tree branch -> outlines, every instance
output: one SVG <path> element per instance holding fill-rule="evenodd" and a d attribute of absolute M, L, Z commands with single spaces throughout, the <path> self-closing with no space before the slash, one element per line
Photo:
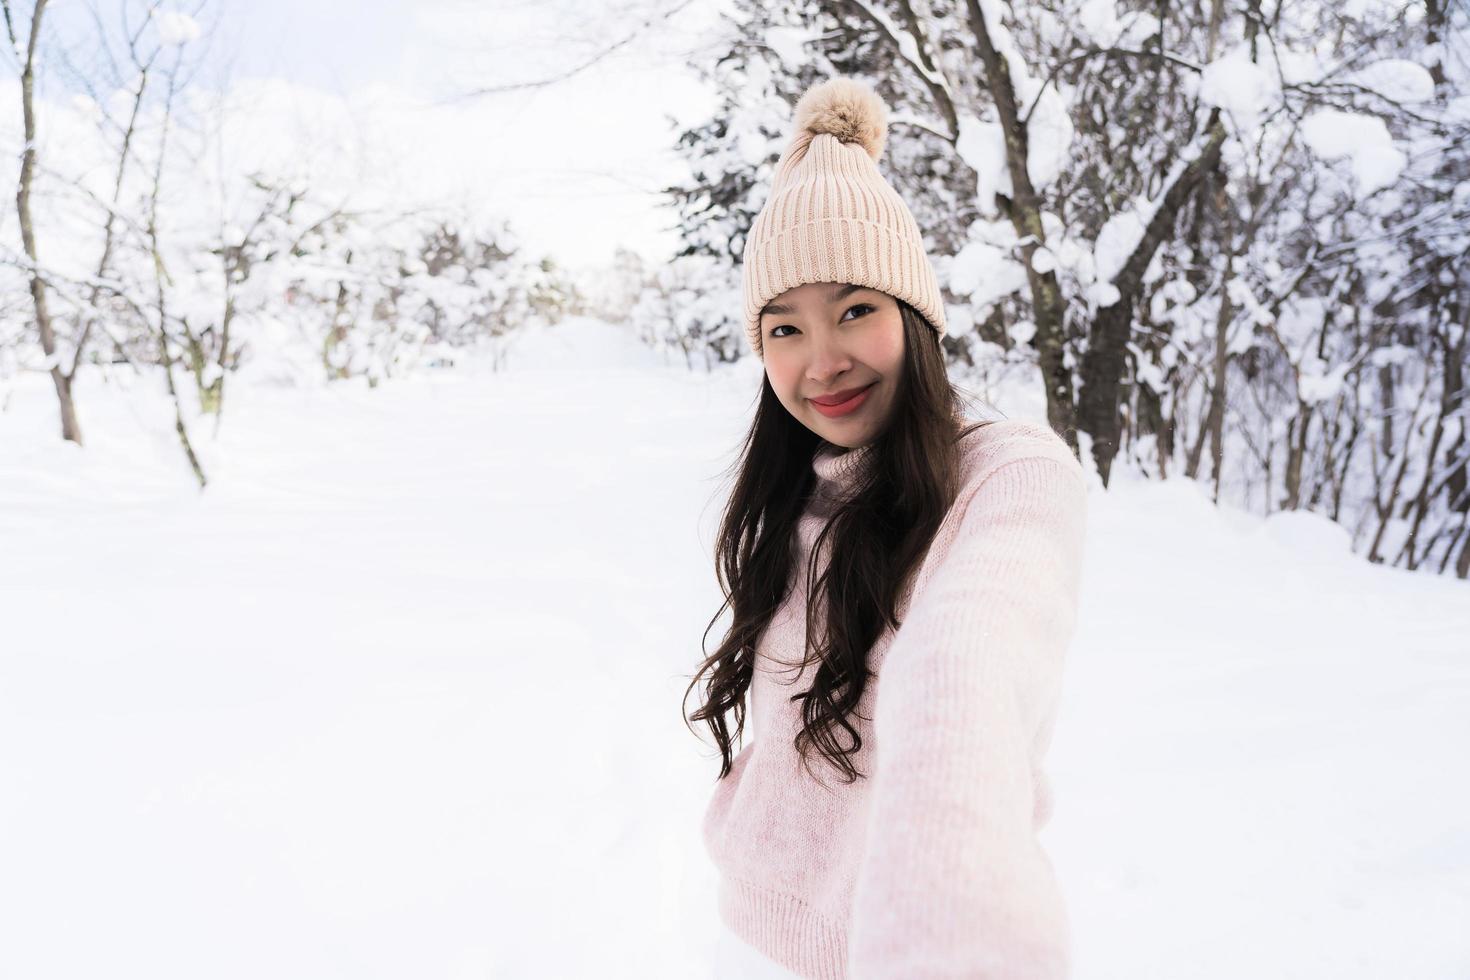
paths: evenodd
<path fill-rule="evenodd" d="M 654 14 L 639 23 L 635 29 L 620 39 L 606 46 L 589 58 L 571 68 L 545 78 L 531 81 L 483 87 L 446 100 L 446 103 L 458 102 L 489 95 L 546 87 L 571 78 L 592 67 L 636 39 L 642 31 L 650 27 L 656 22 L 668 19 L 690 5 L 694 0 L 682 0 L 670 10 Z"/>

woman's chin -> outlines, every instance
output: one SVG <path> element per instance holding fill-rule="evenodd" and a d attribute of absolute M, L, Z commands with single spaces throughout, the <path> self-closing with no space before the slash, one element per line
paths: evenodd
<path fill-rule="evenodd" d="M 808 426 L 827 442 L 848 449 L 858 448 L 868 442 L 867 425 L 855 421 L 852 425 L 837 424 L 835 420 L 818 417 L 816 422 Z"/>

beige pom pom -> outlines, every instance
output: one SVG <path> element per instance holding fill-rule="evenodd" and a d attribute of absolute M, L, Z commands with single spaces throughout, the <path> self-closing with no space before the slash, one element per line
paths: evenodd
<path fill-rule="evenodd" d="M 838 76 L 814 85 L 799 99 L 794 111 L 794 121 L 797 132 L 805 130 L 815 134 L 831 134 L 843 143 L 859 143 L 875 161 L 880 159 L 884 146 L 888 120 L 888 110 L 882 99 L 868 84 L 849 77 Z"/>

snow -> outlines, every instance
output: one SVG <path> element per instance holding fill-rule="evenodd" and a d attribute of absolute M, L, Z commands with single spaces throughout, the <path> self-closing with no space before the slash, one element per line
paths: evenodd
<path fill-rule="evenodd" d="M 1036 102 L 1027 123 L 1028 150 L 1027 159 L 1027 171 L 1033 187 L 1040 189 L 1049 186 L 1059 177 L 1069 158 L 1069 151 L 1075 133 L 1066 102 L 1054 84 L 1049 84 L 1037 94 L 1041 81 L 1028 77 L 1024 85 L 1018 83 L 1018 92 L 1027 107 Z M 1013 55 L 1010 62 L 1014 66 L 1020 55 Z"/>
<path fill-rule="evenodd" d="M 1014 231 L 1010 230 L 1009 240 L 973 240 L 966 243 L 959 252 L 943 264 L 948 270 L 946 278 L 952 293 L 969 297 L 975 308 L 982 310 L 1023 288 L 1027 281 L 1025 266 L 1011 257 L 1015 238 Z"/>
<path fill-rule="evenodd" d="M 579 320 L 518 336 L 501 372 L 479 362 L 367 386 L 279 388 L 250 373 L 231 377 L 218 439 L 194 427 L 211 488 L 195 492 L 171 430 L 173 410 L 157 385 L 85 367 L 77 387 L 87 448 L 57 441 L 50 378 L 26 374 L 0 403 L 0 601 L 7 629 L 0 659 L 0 975 L 22 977 L 705 978 L 716 933 L 714 878 L 697 831 L 718 762 L 682 724 L 680 699 L 718 595 L 710 551 L 729 466 L 748 422 L 760 366 L 750 358 L 710 375 L 669 366 L 616 327 Z M 1462 755 L 1470 735 L 1470 584 L 1371 565 L 1350 553 L 1341 527 L 1306 512 L 1262 518 L 1213 505 L 1201 484 L 1133 478 L 1119 463 L 1111 489 L 1092 491 L 1081 613 L 1048 762 L 1058 807 L 1041 839 L 1063 883 L 1075 936 L 1075 978 L 1461 977 L 1470 958 L 1470 838 Z M 1019 390 L 998 393 L 1001 410 L 1030 398 Z"/>
<path fill-rule="evenodd" d="M 1018 320 L 1010 325 L 1007 329 L 1007 333 L 1016 344 L 1023 345 L 1030 343 L 1036 332 L 1036 324 L 1029 320 Z"/>
<path fill-rule="evenodd" d="M 999 123 L 980 120 L 971 115 L 961 114 L 958 119 L 958 135 L 954 147 L 961 158 L 976 174 L 976 196 L 977 206 L 981 213 L 992 216 L 997 213 L 995 198 L 997 194 L 1012 196 L 1013 190 L 1007 162 L 1003 130 Z"/>
<path fill-rule="evenodd" d="M 1394 145 L 1392 137 L 1382 119 L 1372 115 L 1325 109 L 1312 113 L 1302 121 L 1302 136 L 1308 147 L 1323 159 L 1347 159 L 1360 196 L 1366 196 L 1395 182 L 1407 164 L 1407 156 Z"/>
<path fill-rule="evenodd" d="M 1141 47 L 1151 38 L 1157 36 L 1161 28 L 1161 23 L 1157 17 L 1141 11 L 1133 11 L 1125 14 L 1121 19 L 1123 29 L 1116 42 L 1120 45 L 1137 48 Z"/>
<path fill-rule="evenodd" d="M 1105 308 L 1116 304 L 1121 298 L 1121 292 L 1109 281 L 1098 281 L 1087 287 L 1084 294 L 1090 304 L 1098 308 Z"/>
<path fill-rule="evenodd" d="M 1269 308 L 1262 304 L 1247 281 L 1238 277 L 1230 279 L 1227 288 L 1231 301 L 1241 310 L 1248 314 L 1252 322 L 1263 326 L 1272 323 L 1274 318 Z"/>
<path fill-rule="evenodd" d="M 1329 367 L 1321 358 L 1314 355 L 1304 359 L 1298 381 L 1298 389 L 1301 400 L 1308 404 L 1322 404 L 1339 395 L 1343 389 L 1345 376 L 1352 366 L 1350 363 L 1340 363 Z"/>
<path fill-rule="evenodd" d="M 973 333 L 976 325 L 973 309 L 968 305 L 945 304 L 946 334 L 952 337 L 961 337 Z"/>
<path fill-rule="evenodd" d="M 1404 103 L 1422 102 L 1434 98 L 1434 82 L 1428 70 L 1414 62 L 1403 59 L 1384 59 L 1348 76 L 1346 80 L 1375 92 L 1389 99 Z"/>
<path fill-rule="evenodd" d="M 1233 48 L 1223 56 L 1204 67 L 1198 96 L 1207 104 L 1219 107 L 1230 115 L 1241 130 L 1252 131 L 1258 126 L 1261 118 L 1280 98 L 1280 90 L 1277 81 L 1267 69 L 1251 60 L 1248 45 L 1242 44 Z"/>
<path fill-rule="evenodd" d="M 1042 245 L 1034 250 L 1031 257 L 1031 266 L 1034 271 L 1043 275 L 1056 269 L 1057 261 L 1055 254 Z"/>
<path fill-rule="evenodd" d="M 1130 209 L 1121 211 L 1109 217 L 1099 232 L 1094 247 L 1094 260 L 1098 278 L 1110 282 L 1122 269 L 1143 238 L 1155 208 L 1145 200 L 1138 200 Z"/>
<path fill-rule="evenodd" d="M 1122 31 L 1116 8 L 1115 0 L 1084 0 L 1077 11 L 1077 23 L 1099 48 L 1108 48 L 1115 45 Z"/>
<path fill-rule="evenodd" d="M 800 65 L 807 59 L 806 46 L 814 41 L 814 32 L 810 27 L 796 26 L 773 26 L 767 30 L 765 36 L 767 44 L 772 48 L 783 63 L 790 65 Z"/>

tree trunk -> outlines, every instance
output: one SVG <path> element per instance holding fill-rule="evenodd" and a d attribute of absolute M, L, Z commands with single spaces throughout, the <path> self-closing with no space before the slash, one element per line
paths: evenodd
<path fill-rule="evenodd" d="M 35 0 L 21 81 L 24 136 L 25 140 L 16 201 L 23 248 L 31 266 L 29 284 L 41 346 L 50 364 L 50 373 L 59 401 L 62 438 L 81 445 L 83 441 L 73 398 L 71 378 L 63 371 L 57 351 L 57 341 L 47 302 L 46 286 L 41 274 L 30 201 L 36 166 L 36 119 L 34 103 L 34 73 L 37 47 L 46 0 Z"/>
<path fill-rule="evenodd" d="M 1118 407 L 1119 389 L 1125 363 L 1126 346 L 1131 337 L 1133 313 L 1143 288 L 1143 278 L 1150 262 L 1173 228 L 1179 212 L 1204 175 L 1216 165 L 1226 134 L 1217 109 L 1210 114 L 1205 140 L 1198 155 L 1165 192 L 1138 245 L 1112 282 L 1121 296 L 1115 303 L 1100 309 L 1094 320 L 1081 366 L 1081 387 L 1077 416 L 1079 426 L 1091 435 L 1093 459 L 1105 487 L 1108 481 L 1112 461 L 1119 449 L 1120 426 Z"/>
<path fill-rule="evenodd" d="M 1078 450 L 1076 432 L 1079 423 L 1070 370 L 1064 360 L 1065 330 L 1065 303 L 1054 271 L 1036 272 L 1031 261 L 1035 252 L 1045 242 L 1040 199 L 1031 182 L 1027 166 L 1029 141 L 1024 121 L 1020 117 L 1015 92 L 1006 59 L 995 49 L 979 0 L 968 0 L 969 21 L 981 56 L 987 82 L 1005 133 L 1007 164 L 1014 196 L 1008 213 L 1021 241 L 1021 260 L 1026 269 L 1036 327 L 1034 338 L 1046 391 L 1048 422 L 1067 442 L 1075 454 Z"/>

